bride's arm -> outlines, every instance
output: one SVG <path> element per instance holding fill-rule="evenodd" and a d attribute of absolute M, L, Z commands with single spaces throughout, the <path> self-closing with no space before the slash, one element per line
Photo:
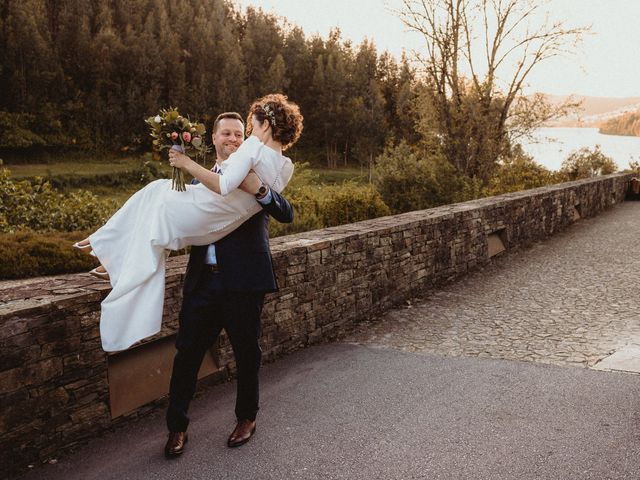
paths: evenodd
<path fill-rule="evenodd" d="M 223 176 L 215 173 L 203 167 L 185 155 L 179 153 L 174 150 L 170 151 L 170 157 L 173 165 L 183 169 L 211 190 L 222 195 L 226 195 L 237 188 L 242 182 L 255 163 L 259 150 L 265 146 L 254 136 L 250 136 L 224 163 L 228 163 Z"/>

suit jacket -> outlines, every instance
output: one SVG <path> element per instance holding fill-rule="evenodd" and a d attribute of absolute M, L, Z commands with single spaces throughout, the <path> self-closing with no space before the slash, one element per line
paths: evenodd
<path fill-rule="evenodd" d="M 293 208 L 284 197 L 272 190 L 272 201 L 266 205 L 262 205 L 263 210 L 254 215 L 231 233 L 214 244 L 216 248 L 216 256 L 219 267 L 223 288 L 227 290 L 242 291 L 255 291 L 272 292 L 278 289 L 269 246 L 269 236 L 268 232 L 269 216 L 282 223 L 289 223 L 293 221 L 294 213 Z M 208 246 L 192 246 L 184 283 L 184 293 L 188 293 L 195 289 L 199 279 L 204 269 L 204 263 Z"/>

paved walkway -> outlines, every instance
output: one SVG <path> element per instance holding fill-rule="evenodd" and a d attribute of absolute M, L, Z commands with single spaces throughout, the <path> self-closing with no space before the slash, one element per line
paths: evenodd
<path fill-rule="evenodd" d="M 368 345 L 382 345 L 412 352 L 428 352 L 451 356 L 473 356 L 591 367 L 604 357 L 628 345 L 640 345 L 640 202 L 627 202 L 594 218 L 582 220 L 566 231 L 529 249 L 504 255 L 482 270 L 429 294 L 426 298 L 389 313 L 381 321 L 361 323 L 345 340 Z"/>
<path fill-rule="evenodd" d="M 640 375 L 592 370 L 586 367 L 627 344 L 640 343 L 637 308 L 640 279 L 640 203 L 628 203 L 574 225 L 569 231 L 532 248 L 503 256 L 487 268 L 369 324 L 362 325 L 344 339 L 344 343 L 307 348 L 263 368 L 262 405 L 256 437 L 241 449 L 227 449 L 224 442 L 233 425 L 234 384 L 227 384 L 208 389 L 194 402 L 188 449 L 182 457 L 168 463 L 161 454 L 165 436 L 162 412 L 94 441 L 76 453 L 29 473 L 27 479 L 420 479 L 513 479 L 604 480 L 640 478 Z"/>

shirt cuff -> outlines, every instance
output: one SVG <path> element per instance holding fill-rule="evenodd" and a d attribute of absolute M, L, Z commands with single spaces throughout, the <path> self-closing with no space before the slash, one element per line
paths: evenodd
<path fill-rule="evenodd" d="M 229 193 L 228 188 L 225 177 L 222 175 L 218 174 L 219 176 L 219 186 L 221 196 L 225 196 Z"/>
<path fill-rule="evenodd" d="M 270 188 L 269 187 L 267 194 L 262 198 L 257 200 L 260 204 L 265 205 L 266 205 L 272 202 L 273 196 Z"/>

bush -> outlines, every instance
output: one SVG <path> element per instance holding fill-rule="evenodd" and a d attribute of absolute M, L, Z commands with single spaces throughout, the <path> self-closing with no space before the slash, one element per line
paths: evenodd
<path fill-rule="evenodd" d="M 379 192 L 371 185 L 358 185 L 354 183 L 346 183 L 342 185 L 325 187 L 318 191 L 318 214 L 324 226 L 334 226 L 390 215 L 391 211 L 382 198 Z"/>
<path fill-rule="evenodd" d="M 607 175 L 617 171 L 617 165 L 612 159 L 601 152 L 599 144 L 592 150 L 585 147 L 571 153 L 566 160 L 563 161 L 559 174 L 562 181 L 570 181 L 602 175 Z"/>
<path fill-rule="evenodd" d="M 382 154 L 377 158 L 374 170 L 375 174 L 375 184 L 384 202 L 396 213 L 425 209 L 475 198 L 480 195 L 480 182 L 458 174 L 453 166 L 441 155 L 436 153 L 427 154 L 421 154 L 404 142 L 396 146 L 388 146 Z"/>
<path fill-rule="evenodd" d="M 0 279 L 14 279 L 57 274 L 87 271 L 93 268 L 98 264 L 96 259 L 71 247 L 72 243 L 86 237 L 90 233 L 86 232 L 60 233 L 51 233 L 21 232 L 10 234 L 0 234 Z"/>
<path fill-rule="evenodd" d="M 542 166 L 535 162 L 532 157 L 525 154 L 520 147 L 515 152 L 513 158 L 508 158 L 503 161 L 490 181 L 485 193 L 489 196 L 518 191 L 541 187 L 555 183 L 557 179 L 555 173 Z"/>
<path fill-rule="evenodd" d="M 10 176 L 9 170 L 0 168 L 0 233 L 8 233 L 20 230 L 51 231 L 69 231 L 89 229 L 102 225 L 117 208 L 116 203 L 110 200 L 103 200 L 88 191 L 79 191 L 67 195 L 59 193 L 47 182 L 39 178 L 32 181 L 15 181 Z"/>
<path fill-rule="evenodd" d="M 75 144 L 75 140 L 68 139 L 61 122 L 59 109 L 50 104 L 43 104 L 38 114 L 28 113 L 14 113 L 0 110 L 0 148 L 18 151 L 23 151 L 36 148 L 49 147 L 59 148 L 71 144 Z"/>
<path fill-rule="evenodd" d="M 361 185 L 351 182 L 346 182 L 340 185 L 317 185 L 318 176 L 311 171 L 309 164 L 296 164 L 296 169 L 292 180 L 283 193 L 286 199 L 292 204 L 295 214 L 294 222 L 290 224 L 283 224 L 273 220 L 270 223 L 270 236 L 274 237 L 307 231 L 389 215 L 390 210 L 378 192 L 370 185 Z"/>

